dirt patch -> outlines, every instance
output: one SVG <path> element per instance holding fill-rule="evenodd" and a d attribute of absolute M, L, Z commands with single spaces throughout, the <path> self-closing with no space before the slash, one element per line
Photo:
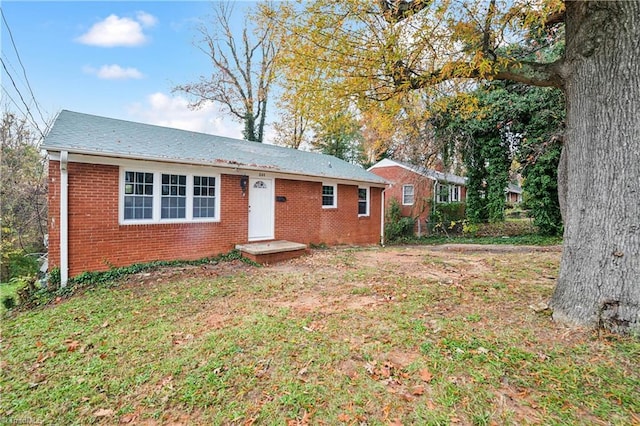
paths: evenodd
<path fill-rule="evenodd" d="M 130 288 L 135 289 L 137 286 L 143 288 L 168 282 L 190 278 L 213 278 L 231 276 L 243 272 L 249 272 L 256 268 L 240 260 L 234 260 L 227 262 L 221 262 L 213 264 L 193 265 L 189 265 L 177 267 L 159 267 L 152 270 L 138 273 L 128 276 L 121 281 L 122 288 Z"/>
<path fill-rule="evenodd" d="M 376 297 L 368 296 L 324 296 L 306 293 L 294 299 L 288 300 L 277 300 L 272 302 L 272 306 L 279 307 L 288 307 L 301 313 L 310 312 L 317 312 L 327 314 L 345 311 L 362 309 L 376 305 L 379 301 Z"/>
<path fill-rule="evenodd" d="M 463 252 L 467 253 L 471 252 L 488 253 L 519 253 L 542 252 L 562 252 L 562 246 L 531 246 L 499 244 L 492 245 L 472 244 L 442 244 L 444 245 L 432 246 L 428 246 L 425 250 L 432 251 L 442 251 Z"/>

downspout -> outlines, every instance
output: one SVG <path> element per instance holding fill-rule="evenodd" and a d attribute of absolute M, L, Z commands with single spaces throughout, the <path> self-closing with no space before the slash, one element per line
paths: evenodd
<path fill-rule="evenodd" d="M 385 192 L 387 188 L 385 187 L 381 192 L 381 215 L 380 236 L 380 242 L 382 247 L 386 246 L 385 245 L 384 225 L 385 223 Z"/>
<path fill-rule="evenodd" d="M 64 288 L 67 284 L 68 280 L 68 266 L 69 262 L 68 257 L 68 152 L 63 150 L 60 154 L 60 286 Z"/>
<path fill-rule="evenodd" d="M 436 206 L 438 194 L 437 193 L 438 183 L 437 179 L 434 179 L 433 190 L 432 189 L 433 197 L 433 202 L 431 208 L 431 210 L 428 221 L 432 220 L 433 215 L 436 211 Z"/>

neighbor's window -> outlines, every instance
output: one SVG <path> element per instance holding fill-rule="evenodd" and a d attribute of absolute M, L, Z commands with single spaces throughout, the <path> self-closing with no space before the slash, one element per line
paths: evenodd
<path fill-rule="evenodd" d="M 449 201 L 449 190 L 448 185 L 440 184 L 438 184 L 436 188 L 437 194 L 437 202 L 440 203 L 448 203 Z"/>
<path fill-rule="evenodd" d="M 450 189 L 450 198 L 451 202 L 459 202 L 460 200 L 460 187 L 456 185 L 452 185 Z"/>
<path fill-rule="evenodd" d="M 456 185 L 438 184 L 436 188 L 437 194 L 437 203 L 460 202 L 460 186 Z"/>
<path fill-rule="evenodd" d="M 186 175 L 166 174 L 161 174 L 162 184 L 161 211 L 161 219 L 169 219 L 186 218 Z"/>
<path fill-rule="evenodd" d="M 124 194 L 124 219 L 152 219 L 153 211 L 153 173 L 125 171 Z"/>
<path fill-rule="evenodd" d="M 403 194 L 402 192 L 403 205 L 413 205 L 414 203 L 414 186 L 412 185 L 403 185 Z"/>
<path fill-rule="evenodd" d="M 369 188 L 358 188 L 358 216 L 369 216 Z"/>
<path fill-rule="evenodd" d="M 193 218 L 211 218 L 215 217 L 215 177 L 198 176 L 194 176 L 193 191 Z"/>
<path fill-rule="evenodd" d="M 337 205 L 337 190 L 336 185 L 329 185 L 323 184 L 322 189 L 322 208 L 335 208 Z"/>

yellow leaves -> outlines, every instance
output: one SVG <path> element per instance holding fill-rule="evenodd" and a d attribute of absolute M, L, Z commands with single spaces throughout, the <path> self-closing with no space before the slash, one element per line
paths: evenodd
<path fill-rule="evenodd" d="M 376 2 L 357 0 L 332 1 L 328 0 L 300 1 L 296 6 L 270 12 L 267 18 L 275 21 L 274 27 L 283 43 L 278 61 L 279 73 L 284 89 L 283 99 L 297 111 L 303 111 L 306 119 L 321 125 L 337 111 L 354 111 L 367 130 L 366 148 L 371 157 L 383 151 L 394 141 L 403 139 L 416 126 L 408 120 L 399 119 L 405 112 L 403 102 L 411 92 L 430 93 L 441 91 L 446 97 L 461 89 L 459 82 L 471 79 L 490 79 L 497 73 L 514 64 L 494 53 L 512 40 L 524 38 L 532 25 L 542 22 L 542 16 L 562 9 L 562 0 L 497 0 L 495 7 L 487 0 L 456 1 L 434 0 L 429 6 L 405 19 L 392 23 L 385 21 Z M 471 104 L 463 106 L 462 113 L 469 113 L 478 109 Z M 436 100 L 438 95 L 431 95 L 429 102 Z"/>

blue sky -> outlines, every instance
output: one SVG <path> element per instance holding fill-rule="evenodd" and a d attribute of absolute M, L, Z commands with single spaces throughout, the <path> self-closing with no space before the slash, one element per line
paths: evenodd
<path fill-rule="evenodd" d="M 208 75 L 211 66 L 206 56 L 194 44 L 198 38 L 197 26 L 212 15 L 212 3 L 205 1 L 149 1 L 135 2 L 121 1 L 99 2 L 80 1 L 54 2 L 5 1 L 0 5 L 8 26 L 2 21 L 2 59 L 14 81 L 36 119 L 40 119 L 28 88 L 8 30 L 12 35 L 29 83 L 45 119 L 51 119 L 62 109 L 239 138 L 242 138 L 242 125 L 220 111 L 220 107 L 212 105 L 193 112 L 187 106 L 187 99 L 180 93 L 171 93 L 171 89 L 178 84 L 197 81 L 200 75 Z M 26 110 L 6 71 L 2 69 L 2 109 Z M 234 22 L 242 29 L 244 10 L 254 3 L 238 0 L 234 5 Z"/>

